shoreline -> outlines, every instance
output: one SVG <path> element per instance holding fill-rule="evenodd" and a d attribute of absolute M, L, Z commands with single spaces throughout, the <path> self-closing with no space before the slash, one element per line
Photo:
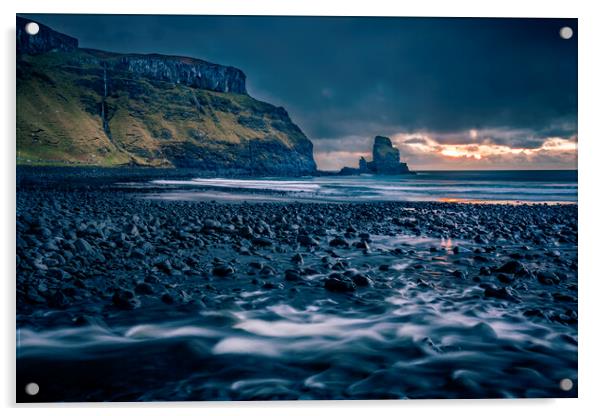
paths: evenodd
<path fill-rule="evenodd" d="M 340 199 L 306 196 L 301 196 L 290 193 L 280 196 L 278 194 L 272 195 L 262 192 L 245 192 L 241 189 L 233 188 L 227 191 L 215 192 L 208 190 L 198 190 L 194 192 L 173 191 L 165 190 L 153 194 L 141 193 L 138 197 L 151 200 L 162 200 L 198 202 L 239 203 L 316 203 L 363 204 L 393 202 L 404 202 L 432 204 L 432 203 L 447 204 L 488 205 L 510 205 L 514 206 L 527 205 L 542 205 L 546 206 L 563 205 L 571 205 L 578 206 L 578 202 L 568 201 L 535 201 L 513 200 L 489 200 L 467 199 L 463 200 L 457 199 L 451 200 L 444 198 L 429 200 L 423 199 L 398 201 L 386 200 L 364 200 L 354 201 L 351 197 L 347 199 L 340 198 Z"/>
<path fill-rule="evenodd" d="M 331 202 L 392 201 L 459 203 L 496 205 L 501 204 L 577 204 L 577 183 L 567 183 L 566 190 L 559 188 L 564 182 L 556 184 L 552 182 L 553 188 L 558 188 L 557 193 L 546 198 L 546 191 L 538 195 L 529 196 L 530 189 L 522 190 L 527 183 L 536 192 L 538 182 L 545 171 L 538 171 L 532 182 L 507 182 L 497 177 L 514 171 L 488 172 L 474 171 L 461 171 L 464 179 L 456 181 L 452 175 L 457 175 L 459 171 L 438 173 L 434 180 L 420 173 L 409 180 L 407 176 L 319 177 L 294 177 L 286 178 L 264 177 L 221 177 L 191 169 L 109 168 L 80 169 L 76 168 L 48 168 L 40 170 L 33 168 L 17 168 L 17 189 L 109 190 L 135 192 L 146 195 L 154 191 L 154 198 L 161 198 L 205 201 L 214 199 L 224 202 L 238 202 L 247 198 L 252 201 L 279 202 L 295 201 L 304 202 Z M 467 186 L 465 194 L 474 196 L 453 196 L 462 192 L 451 187 L 448 193 L 443 187 L 440 194 L 427 192 L 432 185 L 449 186 L 455 182 L 459 188 Z M 512 197 L 512 191 L 505 197 L 498 193 L 498 186 L 505 186 L 516 190 L 517 195 L 526 192 L 524 197 Z M 475 175 L 485 175 L 489 182 L 469 181 Z M 515 171 L 531 175 L 533 171 Z M 355 195 L 355 189 L 359 189 L 363 195 Z M 565 172 L 561 172 L 564 181 L 568 180 Z M 365 192 L 373 187 L 372 195 Z M 395 189 L 408 189 L 400 192 Z"/>

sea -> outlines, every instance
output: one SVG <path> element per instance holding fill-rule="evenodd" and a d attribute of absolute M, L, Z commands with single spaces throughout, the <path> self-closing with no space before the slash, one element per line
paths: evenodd
<path fill-rule="evenodd" d="M 419 171 L 415 175 L 393 176 L 361 175 L 357 176 L 323 176 L 292 178 L 273 177 L 236 179 L 226 178 L 197 178 L 189 180 L 160 179 L 152 181 L 152 185 L 167 188 L 154 196 L 163 199 L 192 200 L 210 198 L 236 200 L 276 200 L 284 198 L 291 199 L 329 201 L 426 201 L 484 203 L 577 203 L 578 193 L 577 170 L 507 170 L 505 171 Z"/>

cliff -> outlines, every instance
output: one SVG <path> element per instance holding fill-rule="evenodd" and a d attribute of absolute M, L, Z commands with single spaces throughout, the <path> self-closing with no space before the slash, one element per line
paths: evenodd
<path fill-rule="evenodd" d="M 111 69 L 117 71 L 125 71 L 152 79 L 179 84 L 201 89 L 227 93 L 246 94 L 246 78 L 244 73 L 237 68 L 215 64 L 197 59 L 150 54 L 152 55 L 131 55 L 119 56 L 115 59 L 109 59 L 102 61 Z"/>
<path fill-rule="evenodd" d="M 17 17 L 17 157 L 20 164 L 96 165 L 101 166 L 131 165 L 196 168 L 221 174 L 294 175 L 312 174 L 316 170 L 312 143 L 292 121 L 284 108 L 256 100 L 246 93 L 246 75 L 239 69 L 191 58 L 161 55 L 122 54 L 79 48 L 77 40 L 40 24 L 40 32 L 34 36 L 28 35 L 23 29 L 28 20 Z"/>
<path fill-rule="evenodd" d="M 400 150 L 393 146 L 391 141 L 388 137 L 380 136 L 376 136 L 374 140 L 373 149 L 373 160 L 368 162 L 364 157 L 360 158 L 358 168 L 345 167 L 338 173 L 341 175 L 356 175 L 364 173 L 386 175 L 413 174 L 409 169 L 406 163 L 400 162 Z"/>

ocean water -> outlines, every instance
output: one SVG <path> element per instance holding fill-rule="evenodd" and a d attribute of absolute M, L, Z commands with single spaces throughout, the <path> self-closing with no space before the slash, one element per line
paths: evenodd
<path fill-rule="evenodd" d="M 189 180 L 152 180 L 153 185 L 166 187 L 167 192 L 161 194 L 161 198 L 193 200 L 206 197 L 213 198 L 244 199 L 253 200 L 271 195 L 271 199 L 279 199 L 279 194 L 291 198 L 333 201 L 342 200 L 475 202 L 508 203 L 524 202 L 531 203 L 577 203 L 577 170 L 551 170 L 549 171 L 426 171 L 406 176 L 376 176 L 372 175 L 307 177 L 291 179 L 287 178 L 254 178 L 246 179 L 200 178 Z"/>

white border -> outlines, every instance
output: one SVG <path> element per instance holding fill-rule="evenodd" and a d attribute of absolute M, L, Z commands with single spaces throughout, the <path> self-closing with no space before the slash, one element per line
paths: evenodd
<path fill-rule="evenodd" d="M 323 414 L 341 411 L 350 416 L 363 415 L 374 409 L 379 415 L 407 413 L 487 416 L 530 413 L 543 413 L 547 415 L 588 414 L 600 410 L 601 366 L 600 305 L 602 292 L 600 265 L 595 262 L 601 234 L 599 210 L 602 175 L 600 169 L 600 131 L 602 61 L 599 42 L 602 38 L 602 19 L 595 1 L 556 1 L 499 0 L 495 2 L 464 0 L 414 0 L 405 2 L 389 0 L 371 0 L 366 2 L 338 0 L 198 0 L 140 1 L 108 0 L 84 1 L 2 0 L 1 5 L 2 34 L 1 95 L 2 107 L 0 129 L 4 133 L 0 139 L 2 146 L 0 164 L 3 226 L 0 250 L 2 272 L 1 303 L 3 310 L 0 346 L 3 363 L 0 381 L 0 402 L 12 413 L 16 411 L 14 403 L 14 339 L 15 201 L 14 171 L 15 167 L 15 34 L 15 13 L 121 13 L 144 14 L 234 14 L 419 16 L 528 17 L 579 17 L 579 208 L 580 212 L 579 243 L 579 399 L 555 400 L 513 400 L 374 402 L 315 402 L 209 403 L 175 403 L 88 405 L 83 410 L 77 405 L 54 405 L 43 410 L 38 406 L 25 407 L 22 412 L 29 415 L 39 410 L 47 415 L 82 414 L 106 414 L 125 415 L 140 407 L 152 415 L 164 415 L 169 408 L 179 413 L 196 415 L 207 410 L 216 415 L 242 412 L 254 415 L 288 415 Z"/>

